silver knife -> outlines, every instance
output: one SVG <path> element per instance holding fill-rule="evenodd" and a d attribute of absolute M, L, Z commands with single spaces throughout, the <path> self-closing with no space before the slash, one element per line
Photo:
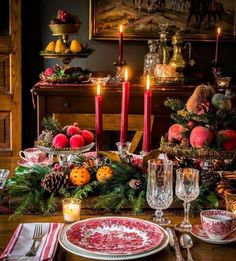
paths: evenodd
<path fill-rule="evenodd" d="M 166 228 L 166 230 L 169 236 L 169 242 L 171 247 L 174 248 L 176 257 L 176 261 L 185 261 L 183 257 L 182 256 L 180 249 L 180 246 L 174 229 L 172 228 Z"/>

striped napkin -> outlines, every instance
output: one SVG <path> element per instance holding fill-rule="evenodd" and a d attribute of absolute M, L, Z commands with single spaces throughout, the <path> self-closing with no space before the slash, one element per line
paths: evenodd
<path fill-rule="evenodd" d="M 0 260 L 24 260 L 25 255 L 29 250 L 33 242 L 32 238 L 34 230 L 36 223 L 23 223 L 23 224 L 18 225 L 12 237 L 3 253 L 0 256 Z M 52 260 L 55 254 L 57 248 L 58 242 L 58 235 L 60 231 L 64 224 L 60 223 L 42 223 L 43 236 L 44 235 L 36 256 L 34 257 L 27 258 L 27 260 L 37 261 L 41 261 Z"/>

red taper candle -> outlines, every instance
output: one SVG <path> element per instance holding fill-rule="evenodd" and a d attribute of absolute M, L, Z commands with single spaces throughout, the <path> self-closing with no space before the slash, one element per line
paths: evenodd
<path fill-rule="evenodd" d="M 121 64 L 123 60 L 123 27 L 124 26 L 120 25 L 119 34 L 119 51 L 118 56 L 119 64 Z"/>
<path fill-rule="evenodd" d="M 151 106 L 152 92 L 150 89 L 150 80 L 149 75 L 147 75 L 146 84 L 146 89 L 144 92 L 144 124 L 143 143 L 143 148 L 144 152 L 149 152 L 151 148 Z"/>
<path fill-rule="evenodd" d="M 120 142 L 122 146 L 127 140 L 128 122 L 128 116 L 129 104 L 130 88 L 130 84 L 128 80 L 128 71 L 126 67 L 125 70 L 125 80 L 122 84 L 122 95 L 121 114 L 121 119 L 120 138 Z"/>
<path fill-rule="evenodd" d="M 97 94 L 95 97 L 95 120 L 96 138 L 96 150 L 97 152 L 101 150 L 103 146 L 103 131 L 102 114 L 102 97 L 100 94 L 100 83 L 98 83 L 97 86 Z"/>
<path fill-rule="evenodd" d="M 219 26 L 217 29 L 216 38 L 216 42 L 215 57 L 215 63 L 218 63 L 218 55 L 219 45 L 219 41 L 221 34 L 221 29 Z"/>

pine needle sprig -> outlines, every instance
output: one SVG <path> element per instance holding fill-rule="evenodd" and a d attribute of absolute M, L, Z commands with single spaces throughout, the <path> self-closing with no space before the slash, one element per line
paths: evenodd
<path fill-rule="evenodd" d="M 94 193 L 99 185 L 99 182 L 97 181 L 92 181 L 92 182 L 88 184 L 83 187 L 77 187 L 74 191 L 71 196 L 73 197 L 82 200 L 80 199 L 87 198 L 90 194 Z"/>
<path fill-rule="evenodd" d="M 184 106 L 183 102 L 179 99 L 167 98 L 164 103 L 165 106 L 170 108 L 174 111 L 176 111 L 180 110 L 184 108 Z"/>
<path fill-rule="evenodd" d="M 52 132 L 53 135 L 57 134 L 61 129 L 61 125 L 58 120 L 53 117 L 44 117 L 42 121 L 42 124 L 45 129 Z"/>

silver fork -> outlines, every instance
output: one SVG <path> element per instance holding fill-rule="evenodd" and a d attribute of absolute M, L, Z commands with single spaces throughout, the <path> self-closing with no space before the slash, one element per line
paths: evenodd
<path fill-rule="evenodd" d="M 32 239 L 34 240 L 32 245 L 30 249 L 25 255 L 28 256 L 36 256 L 37 251 L 39 247 L 43 237 L 42 229 L 42 225 L 40 224 L 41 225 L 36 225 L 34 231 Z M 38 243 L 36 246 L 36 242 L 38 241 Z"/>

